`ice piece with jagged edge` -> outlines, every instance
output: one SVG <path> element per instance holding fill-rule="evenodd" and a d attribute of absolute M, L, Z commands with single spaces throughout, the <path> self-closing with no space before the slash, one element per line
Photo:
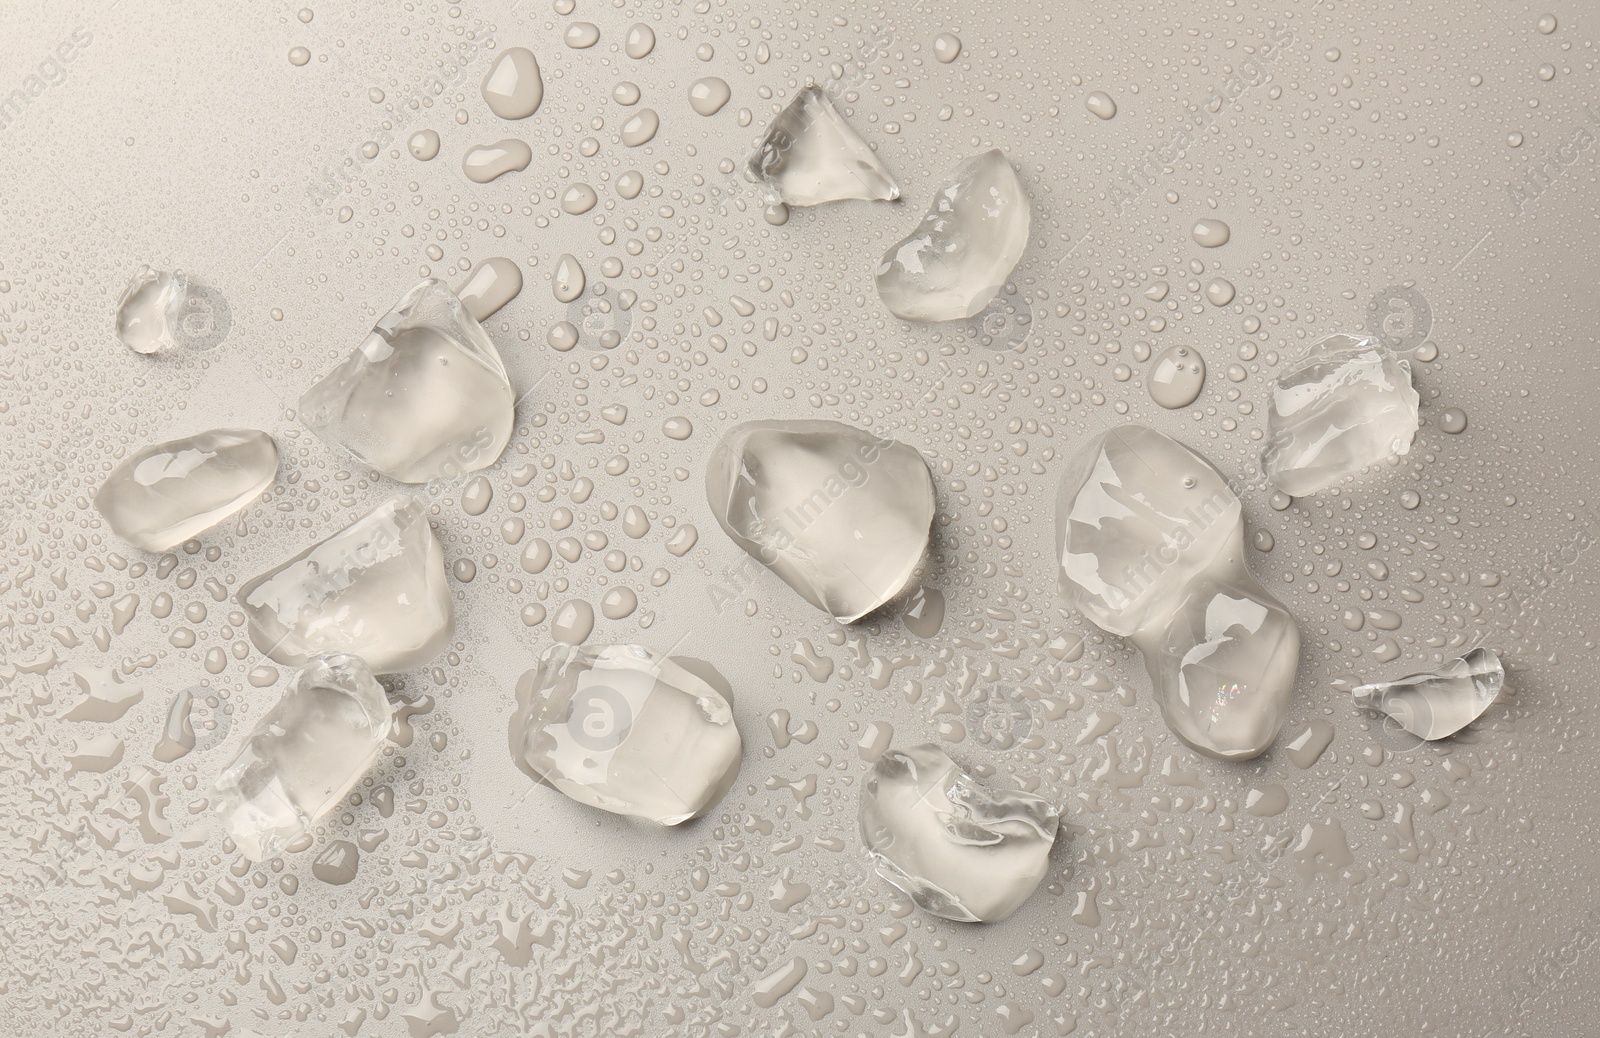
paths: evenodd
<path fill-rule="evenodd" d="M 1244 559 L 1242 506 L 1222 475 L 1203 458 L 1177 441 L 1141 425 L 1125 425 L 1091 440 L 1070 459 L 1057 496 L 1057 542 L 1061 594 L 1073 607 L 1106 631 L 1128 637 L 1144 658 L 1164 720 L 1178 738 L 1199 752 L 1224 760 L 1246 760 L 1265 752 L 1281 728 L 1293 690 L 1300 646 L 1297 626 L 1287 610 L 1251 576 Z"/>
<path fill-rule="evenodd" d="M 342 448 L 361 462 L 401 482 L 417 483 L 483 469 L 494 463 L 508 442 L 514 419 L 515 397 L 501 357 L 485 331 L 444 282 L 428 278 L 409 291 L 345 360 L 303 394 L 298 405 L 303 422 L 330 444 Z"/>
<path fill-rule="evenodd" d="M 217 778 L 215 805 L 231 838 L 243 855 L 257 862 L 274 858 L 341 802 L 379 755 L 392 723 L 392 708 L 384 690 L 363 660 L 349 654 L 332 654 L 309 659 L 277 704 L 259 720 L 236 756 Z"/>
<path fill-rule="evenodd" d="M 1342 333 L 1325 336 L 1312 344 L 1303 358 L 1276 380 L 1268 415 L 1270 438 L 1262 457 L 1265 473 L 1277 488 L 1292 496 L 1308 496 L 1391 456 L 1408 454 L 1419 424 L 1419 396 L 1411 382 L 1410 363 L 1376 338 Z"/>
<path fill-rule="evenodd" d="M 160 553 L 188 541 L 240 511 L 272 485 L 278 469 L 278 453 L 271 435 L 252 429 L 215 429 L 152 445 L 135 452 L 116 466 L 95 494 L 94 505 L 118 537 L 143 550 Z"/>
<path fill-rule="evenodd" d="M 1382 711 L 1412 734 L 1428 741 L 1450 737 L 1478 719 L 1496 701 L 1504 686 L 1504 670 L 1498 655 L 1491 650 L 1480 647 L 1444 665 L 1437 671 L 1410 675 L 1394 680 L 1362 684 L 1352 690 L 1352 698 L 1359 706 Z"/>
<path fill-rule="evenodd" d="M 775 200 L 797 208 L 842 200 L 896 200 L 901 190 L 871 148 L 851 129 L 820 87 L 813 85 L 802 89 L 784 110 L 775 117 L 757 149 L 746 162 L 746 175 L 751 181 L 767 184 Z"/>
<path fill-rule="evenodd" d="M 133 351 L 148 355 L 172 349 L 176 343 L 174 335 L 188 299 L 188 279 L 184 272 L 157 270 L 146 265 L 141 267 L 128 284 L 118 302 L 115 313 L 116 330 L 120 340 Z"/>
<path fill-rule="evenodd" d="M 918 906 L 938 916 L 963 922 L 996 922 L 1015 914 L 1047 873 L 1049 855 L 1059 830 L 1059 810 L 1040 796 L 1021 791 L 992 789 L 979 783 L 936 745 L 927 744 L 904 750 L 890 749 L 877 758 L 863 785 L 859 805 L 860 834 L 878 875 L 911 897 Z"/>
<path fill-rule="evenodd" d="M 1030 202 L 1017 174 L 1001 150 L 994 149 L 963 161 L 935 196 L 919 226 L 885 253 L 875 274 L 878 293 L 893 314 L 908 321 L 937 322 L 969 319 L 981 313 L 1007 281 L 1027 247 L 1031 221 Z"/>
<path fill-rule="evenodd" d="M 848 624 L 890 601 L 910 584 L 925 551 L 935 508 L 935 487 L 928 465 L 914 448 L 841 423 L 823 420 L 769 420 L 744 423 L 726 432 L 713 452 L 706 474 L 706 495 L 719 524 L 735 543 L 791 586 L 809 602 Z M 718 609 L 739 592 L 737 588 L 718 601 Z"/>
<path fill-rule="evenodd" d="M 455 628 L 441 545 L 428 522 L 422 502 L 402 496 L 386 502 L 342 530 L 243 585 L 235 596 L 248 618 L 250 637 L 257 649 L 281 664 L 297 665 L 316 655 L 341 651 L 361 656 L 375 673 L 395 673 L 423 665 L 444 648 Z"/>
<path fill-rule="evenodd" d="M 729 702 L 718 689 L 680 663 L 638 645 L 614 645 L 596 649 L 556 643 L 519 682 L 509 732 L 510 751 L 519 769 L 582 804 L 670 827 L 705 813 L 723 797 L 738 775 L 742 745 Z"/>

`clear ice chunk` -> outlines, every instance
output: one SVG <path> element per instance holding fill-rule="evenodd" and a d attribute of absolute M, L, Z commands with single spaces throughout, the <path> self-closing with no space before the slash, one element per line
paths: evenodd
<path fill-rule="evenodd" d="M 911 581 L 926 548 L 935 508 L 935 490 L 930 470 L 921 455 L 911 447 L 838 422 L 819 420 L 770 420 L 741 424 L 726 433 L 713 452 L 706 475 L 706 496 L 719 523 L 732 540 L 816 606 L 845 623 L 851 623 L 897 596 Z"/>
<path fill-rule="evenodd" d="M 143 265 L 130 281 L 119 300 L 115 313 L 116 331 L 122 342 L 136 352 L 148 355 L 171 349 L 175 346 L 174 334 L 188 300 L 188 278 L 180 271 L 163 271 Z"/>
<path fill-rule="evenodd" d="M 1364 684 L 1352 689 L 1352 697 L 1359 706 L 1382 711 L 1412 734 L 1426 740 L 1445 739 L 1478 719 L 1497 699 L 1504 685 L 1504 670 L 1497 654 L 1491 650 L 1478 648 L 1442 666 L 1437 672 L 1415 674 L 1394 680 Z"/>
<path fill-rule="evenodd" d="M 1312 344 L 1303 358 L 1278 379 L 1268 412 L 1270 439 L 1262 455 L 1266 475 L 1281 491 L 1292 496 L 1308 496 L 1390 456 L 1407 454 L 1419 425 L 1419 397 L 1411 381 L 1410 364 L 1376 338 L 1341 333 L 1326 336 Z"/>
<path fill-rule="evenodd" d="M 428 278 L 407 293 L 344 362 L 306 391 L 298 403 L 303 422 L 326 441 L 349 452 L 359 461 L 399 481 L 414 484 L 482 469 L 494 463 L 508 442 L 513 423 L 515 398 L 500 355 L 484 330 L 444 282 Z"/>
<path fill-rule="evenodd" d="M 750 180 L 768 185 L 776 200 L 792 206 L 810 206 L 837 200 L 894 200 L 900 197 L 900 188 L 869 146 L 851 129 L 820 87 L 814 85 L 803 88 L 783 111 L 774 118 L 756 152 L 747 160 L 746 173 Z"/>
<path fill-rule="evenodd" d="M 334 809 L 378 757 L 391 725 L 392 709 L 384 690 L 362 659 L 344 653 L 311 658 L 276 705 L 257 723 L 237 755 L 216 780 L 215 805 L 231 838 L 244 856 L 259 862 L 278 856 L 288 844 L 308 832 L 318 819 Z"/>
<path fill-rule="evenodd" d="M 118 537 L 145 551 L 162 552 L 181 544 L 237 513 L 272 485 L 278 469 L 278 455 L 271 435 L 252 429 L 215 429 L 148 446 L 134 453 L 116 466 L 96 493 L 93 503 Z"/>
<path fill-rule="evenodd" d="M 940 917 L 967 922 L 999 922 L 1015 913 L 1043 879 L 1059 826 L 1059 810 L 1043 798 L 1021 791 L 991 789 L 978 782 L 935 745 L 927 744 L 904 750 L 890 749 L 878 757 L 862 788 L 859 811 L 861 836 L 878 875 L 911 897 L 918 906 Z"/>
<path fill-rule="evenodd" d="M 453 606 L 447 582 L 441 545 L 428 523 L 423 504 L 412 497 L 391 500 L 293 558 L 247 582 L 235 596 L 247 615 L 250 638 L 256 648 L 280 664 L 298 665 L 315 655 L 341 651 L 361 656 L 376 673 L 394 673 L 420 666 L 432 659 L 448 641 L 454 630 Z"/>
<path fill-rule="evenodd" d="M 1070 460 L 1057 497 L 1057 543 L 1062 596 L 1103 630 L 1128 637 L 1144 657 L 1158 707 L 1172 732 L 1195 750 L 1226 761 L 1247 759 L 1265 752 L 1281 727 L 1293 689 L 1300 637 L 1292 616 L 1250 574 L 1244 560 L 1242 507 L 1225 480 L 1205 459 L 1170 437 L 1140 425 L 1125 425 L 1091 440 Z"/>
<path fill-rule="evenodd" d="M 1010 276 L 1027 246 L 1031 221 L 1029 199 L 1010 162 L 998 148 L 965 160 L 935 196 L 921 223 L 908 236 L 885 252 L 875 276 L 879 296 L 895 315 L 909 321 L 936 322 L 969 319 L 982 312 Z"/>
<path fill-rule="evenodd" d="M 510 750 L 519 768 L 577 802 L 621 815 L 643 818 L 662 825 L 675 825 L 704 813 L 721 799 L 735 780 L 741 760 L 741 739 L 728 701 L 720 691 L 676 661 L 637 645 L 613 645 L 596 650 L 558 643 L 545 651 L 538 665 L 519 680 L 509 732 Z"/>

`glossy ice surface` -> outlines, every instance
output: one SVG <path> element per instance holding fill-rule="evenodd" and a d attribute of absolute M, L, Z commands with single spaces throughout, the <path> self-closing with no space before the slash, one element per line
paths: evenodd
<path fill-rule="evenodd" d="M 590 648 L 557 644 L 546 650 L 539 664 L 519 681 L 510 731 L 511 752 L 519 768 L 582 804 L 671 826 L 700 815 L 719 801 L 737 776 L 742 746 L 729 703 L 719 690 L 674 661 L 635 644 Z"/>
<path fill-rule="evenodd" d="M 1025 792 L 990 788 L 976 781 L 937 746 L 929 744 L 902 750 L 890 749 L 875 761 L 862 786 L 859 813 L 862 839 L 880 877 L 907 893 L 923 909 L 945 918 L 970 922 L 996 922 L 1010 917 L 1028 899 L 1045 875 L 1059 824 L 1059 810 L 1041 797 Z"/>
<path fill-rule="evenodd" d="M 719 523 L 734 542 L 814 604 L 847 624 L 876 609 L 907 588 L 925 551 L 935 505 L 934 484 L 926 463 L 914 449 L 836 421 L 766 421 L 747 422 L 724 433 L 707 467 L 706 496 Z M 724 589 L 730 598 L 742 589 Z"/>
<path fill-rule="evenodd" d="M 1357 686 L 1351 696 L 1358 705 L 1383 712 L 1412 734 L 1427 740 L 1443 739 L 1455 734 L 1482 716 L 1497 700 L 1504 686 L 1505 674 L 1498 655 L 1490 649 L 1477 648 L 1433 671 Z"/>
<path fill-rule="evenodd" d="M 426 279 L 405 295 L 346 360 L 304 393 L 299 404 L 302 420 L 323 439 L 353 455 L 358 460 L 403 483 L 420 483 L 486 468 L 498 458 L 511 435 L 515 398 L 498 351 L 478 323 L 444 282 Z"/>
<path fill-rule="evenodd" d="M 808 206 L 839 200 L 893 200 L 900 197 L 900 188 L 870 147 L 853 130 L 819 86 L 805 86 L 773 120 L 755 153 L 745 163 L 748 178 L 766 184 L 779 201 L 794 206 Z"/>
<path fill-rule="evenodd" d="M 271 435 L 253 429 L 215 429 L 145 447 L 126 458 L 114 469 L 95 494 L 94 505 L 118 537 L 146 551 L 157 552 L 168 550 L 204 532 L 244 508 L 272 485 L 278 471 L 278 454 Z"/>
<path fill-rule="evenodd" d="M 377 674 L 404 671 L 429 662 L 443 647 L 454 631 L 454 612 L 444 569 L 442 549 L 419 500 L 401 497 L 386 502 L 345 528 L 244 584 L 235 596 L 248 618 L 250 639 L 259 651 L 279 662 L 294 665 L 322 653 L 343 652 L 360 655 Z"/>
<path fill-rule="evenodd" d="M 259 720 L 238 752 L 216 780 L 215 806 L 240 853 L 257 862 L 273 858 L 340 803 L 379 755 L 391 723 L 391 706 L 384 691 L 361 658 L 340 654 L 310 658 L 275 706 Z"/>
<path fill-rule="evenodd" d="M 940 322 L 969 318 L 979 314 L 1010 277 L 1028 244 L 1031 218 L 1029 198 L 1010 161 L 998 148 L 967 159 L 953 170 L 935 193 L 923 219 L 913 231 L 884 254 L 876 271 L 876 284 L 883 303 L 898 317 L 917 322 Z"/>

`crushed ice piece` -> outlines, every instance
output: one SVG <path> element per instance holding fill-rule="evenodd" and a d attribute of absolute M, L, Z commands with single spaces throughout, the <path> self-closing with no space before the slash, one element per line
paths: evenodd
<path fill-rule="evenodd" d="M 1061 593 L 1070 604 L 1105 631 L 1129 637 L 1145 658 L 1159 708 L 1172 732 L 1194 749 L 1219 759 L 1243 760 L 1266 751 L 1285 719 L 1297 668 L 1299 637 L 1293 618 L 1250 574 L 1244 562 L 1242 507 L 1220 473 L 1199 455 L 1169 437 L 1140 425 L 1125 425 L 1086 443 L 1069 463 L 1057 497 L 1057 540 Z"/>
<path fill-rule="evenodd" d="M 402 497 L 385 502 L 354 523 L 243 585 L 235 597 L 248 616 L 250 637 L 256 648 L 280 664 L 297 665 L 318 654 L 345 651 L 361 656 L 376 673 L 394 673 L 426 664 L 445 646 L 454 630 L 453 607 L 446 578 L 441 545 L 427 521 L 424 505 L 415 499 Z"/>
<path fill-rule="evenodd" d="M 1010 276 L 1027 247 L 1031 217 L 1028 197 L 1010 162 L 998 148 L 965 160 L 936 194 L 925 216 L 912 233 L 885 252 L 875 276 L 879 295 L 895 315 L 909 321 L 934 322 L 968 319 L 982 312 Z"/>
<path fill-rule="evenodd" d="M 671 826 L 696 817 L 715 805 L 733 784 L 741 761 L 741 741 L 728 699 L 718 689 L 680 663 L 638 645 L 612 645 L 597 650 L 557 643 L 546 650 L 537 666 L 519 680 L 509 734 L 510 750 L 519 768 L 579 803 Z"/>
<path fill-rule="evenodd" d="M 112 471 L 95 495 L 94 504 L 116 536 L 145 551 L 160 552 L 176 547 L 235 514 L 270 487 L 276 477 L 279 457 L 272 437 L 263 431 L 247 429 L 216 429 L 148 446 L 129 456 Z"/>
<path fill-rule="evenodd" d="M 774 118 L 756 152 L 747 159 L 746 172 L 750 180 L 769 185 L 775 200 L 794 206 L 809 206 L 836 200 L 892 200 L 900 198 L 900 189 L 871 148 L 851 129 L 820 87 L 813 85 L 802 89 L 784 110 Z"/>
<path fill-rule="evenodd" d="M 174 335 L 188 299 L 188 280 L 184 272 L 156 270 L 146 265 L 141 267 L 128 284 L 118 302 L 115 313 L 116 331 L 122 342 L 138 353 L 149 355 L 174 348 L 176 342 Z"/>
<path fill-rule="evenodd" d="M 1279 489 L 1292 496 L 1308 496 L 1390 456 L 1407 454 L 1419 425 L 1419 395 L 1411 383 L 1410 364 L 1377 338 L 1339 333 L 1323 337 L 1312 344 L 1303 358 L 1278 379 L 1269 410 L 1270 439 L 1262 455 L 1266 474 Z"/>
<path fill-rule="evenodd" d="M 482 469 L 494 463 L 508 441 L 513 423 L 515 398 L 500 355 L 481 326 L 444 282 L 427 278 L 407 293 L 344 362 L 306 391 L 298 403 L 303 422 L 330 444 L 345 449 L 358 460 L 401 482 L 416 483 Z"/>
<path fill-rule="evenodd" d="M 934 484 L 926 462 L 914 448 L 838 422 L 817 420 L 768 420 L 742 424 L 724 433 L 707 466 L 706 491 L 714 516 L 733 541 L 815 605 L 845 623 L 851 623 L 897 596 L 911 581 L 926 548 L 935 506 Z M 725 593 L 730 601 L 740 589 Z"/>
<path fill-rule="evenodd" d="M 1504 670 L 1496 652 L 1483 648 L 1478 648 L 1442 666 L 1437 672 L 1413 674 L 1402 678 L 1359 685 L 1352 690 L 1352 697 L 1359 706 L 1382 711 L 1412 734 L 1426 740 L 1439 740 L 1455 734 L 1479 718 L 1496 701 L 1504 686 Z"/>
<path fill-rule="evenodd" d="M 307 834 L 316 821 L 336 807 L 379 755 L 391 724 L 393 710 L 383 689 L 362 659 L 345 653 L 311 658 L 275 706 L 259 720 L 238 753 L 217 779 L 215 803 L 228 833 L 243 855 L 258 862 L 278 856 L 291 842 Z"/>
<path fill-rule="evenodd" d="M 1059 825 L 1059 810 L 1041 797 L 1022 791 L 991 789 L 979 783 L 936 746 L 927 744 L 904 750 L 890 749 L 877 758 L 862 787 L 859 816 L 862 839 L 879 876 L 911 897 L 918 906 L 938 916 L 965 922 L 995 922 L 1013 915 L 1043 879 Z"/>

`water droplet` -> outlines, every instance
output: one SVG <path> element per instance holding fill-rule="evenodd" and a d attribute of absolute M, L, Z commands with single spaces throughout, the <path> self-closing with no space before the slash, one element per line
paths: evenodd
<path fill-rule="evenodd" d="M 1204 385 L 1206 370 L 1203 357 L 1190 346 L 1171 346 L 1157 356 L 1148 379 L 1148 389 L 1153 400 L 1164 408 L 1173 409 L 1187 407 L 1197 399 Z"/>
<path fill-rule="evenodd" d="M 594 621 L 594 611 L 587 601 L 573 600 L 566 603 L 559 608 L 551 622 L 551 636 L 555 641 L 573 645 L 581 644 L 592 633 Z"/>
<path fill-rule="evenodd" d="M 561 209 L 570 215 L 579 215 L 592 209 L 598 203 L 598 196 L 594 189 L 587 184 L 580 183 L 569 186 L 563 194 L 561 201 Z"/>
<path fill-rule="evenodd" d="M 1094 91 L 1087 96 L 1085 103 L 1088 110 L 1102 120 L 1112 119 L 1117 113 L 1117 107 L 1115 101 L 1106 93 L 1102 91 Z"/>
<path fill-rule="evenodd" d="M 408 139 L 408 150 L 413 157 L 420 161 L 430 161 L 438 155 L 441 143 L 440 136 L 437 132 L 431 129 L 424 129 L 416 132 Z"/>
<path fill-rule="evenodd" d="M 513 139 L 505 139 L 491 145 L 482 145 L 469 148 L 463 159 L 463 169 L 469 179 L 479 184 L 488 183 L 507 173 L 524 170 L 532 160 L 532 151 L 525 142 Z"/>
<path fill-rule="evenodd" d="M 586 49 L 595 45 L 600 40 L 600 30 L 594 23 L 579 21 L 568 26 L 563 35 L 564 41 L 568 47 L 575 49 Z"/>
<path fill-rule="evenodd" d="M 941 33 L 935 39 L 933 46 L 933 52 L 935 57 L 939 62 L 948 64 L 954 61 L 959 57 L 962 47 L 961 41 L 956 35 L 949 33 Z"/>
<path fill-rule="evenodd" d="M 632 115 L 624 124 L 620 133 L 621 142 L 628 147 L 638 147 L 653 139 L 659 127 L 659 117 L 653 109 L 645 108 Z"/>
<path fill-rule="evenodd" d="M 1231 282 L 1223 278 L 1218 277 L 1212 279 L 1206 286 L 1205 293 L 1209 302 L 1216 306 L 1225 306 L 1232 302 L 1235 297 L 1235 287 Z"/>
<path fill-rule="evenodd" d="M 693 427 L 689 419 L 682 417 L 673 417 L 667 419 L 663 424 L 663 434 L 674 440 L 686 440 L 692 435 Z"/>
<path fill-rule="evenodd" d="M 292 48 L 288 53 L 288 59 L 291 64 L 297 66 L 303 66 L 307 64 L 311 58 L 311 54 L 309 50 L 302 46 L 297 46 Z"/>
<path fill-rule="evenodd" d="M 1548 35 L 1554 33 L 1558 26 L 1557 18 L 1552 14 L 1544 14 L 1537 20 L 1536 27 L 1539 33 Z"/>
<path fill-rule="evenodd" d="M 1464 432 L 1467 427 L 1468 421 L 1466 412 L 1459 408 L 1448 408 L 1440 415 L 1439 424 L 1440 429 L 1449 434 L 1458 434 Z"/>
<path fill-rule="evenodd" d="M 557 302 L 570 303 L 581 297 L 586 285 L 586 275 L 578 260 L 570 254 L 562 254 L 558 260 L 552 276 L 552 289 Z"/>
<path fill-rule="evenodd" d="M 520 293 L 523 287 L 523 275 L 517 264 L 507 257 L 493 257 L 484 260 L 474 266 L 470 273 L 456 293 L 462 304 L 476 320 L 483 321 L 505 306 Z"/>
<path fill-rule="evenodd" d="M 655 45 L 656 38 L 652 28 L 644 23 L 635 23 L 628 31 L 625 42 L 625 52 L 630 59 L 642 59 L 651 53 Z"/>
<path fill-rule="evenodd" d="M 1220 247 L 1228 242 L 1231 236 L 1231 230 L 1227 223 L 1219 219 L 1211 218 L 1204 218 L 1195 223 L 1192 232 L 1194 241 L 1203 247 L 1210 248 Z"/>
<path fill-rule="evenodd" d="M 525 47 L 510 47 L 495 59 L 481 84 L 481 94 L 491 111 L 500 118 L 507 120 L 519 120 L 532 115 L 541 104 L 544 91 L 540 69 L 535 55 Z"/>
<path fill-rule="evenodd" d="M 689 96 L 690 105 L 696 113 L 702 116 L 710 116 L 721 110 L 731 98 L 731 89 L 726 81 L 718 77 L 705 77 L 694 82 L 690 87 Z"/>

